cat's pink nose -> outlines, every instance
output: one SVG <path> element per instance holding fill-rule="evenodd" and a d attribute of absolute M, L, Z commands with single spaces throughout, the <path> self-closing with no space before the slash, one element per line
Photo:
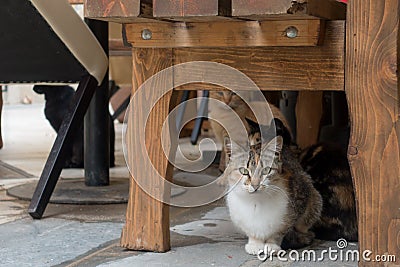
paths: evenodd
<path fill-rule="evenodd" d="M 251 186 L 256 190 L 259 188 L 261 180 L 256 178 L 252 178 L 251 182 Z"/>

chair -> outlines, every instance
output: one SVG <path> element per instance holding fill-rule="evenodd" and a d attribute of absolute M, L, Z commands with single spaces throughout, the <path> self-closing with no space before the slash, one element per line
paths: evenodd
<path fill-rule="evenodd" d="M 70 5 L 67 0 L 3 0 L 0 4 L 0 21 L 3 28 L 0 32 L 0 84 L 5 83 L 71 83 L 80 82 L 67 115 L 64 119 L 48 158 L 35 191 L 28 212 L 34 218 L 41 218 L 57 182 L 64 163 L 66 148 L 71 141 L 72 135 L 82 122 L 87 109 L 96 90 L 106 76 L 108 68 L 108 58 L 101 45 L 92 32 Z"/>

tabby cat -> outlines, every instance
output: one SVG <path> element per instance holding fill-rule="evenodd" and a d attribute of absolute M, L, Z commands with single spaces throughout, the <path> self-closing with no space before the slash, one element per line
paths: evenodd
<path fill-rule="evenodd" d="M 313 228 L 317 238 L 325 240 L 336 240 L 343 238 L 349 241 L 357 241 L 357 219 L 356 212 L 355 197 L 349 163 L 348 162 L 345 151 L 336 145 L 325 143 L 321 143 L 312 146 L 304 150 L 300 156 L 302 166 L 311 176 L 315 187 L 321 195 L 323 200 L 323 207 L 321 217 L 317 222 Z"/>
<path fill-rule="evenodd" d="M 322 200 L 320 195 L 313 186 L 309 175 L 304 172 L 300 164 L 288 145 L 286 145 L 282 136 L 286 130 L 282 122 L 278 119 L 274 119 L 270 126 L 260 126 L 253 122 L 248 121 L 251 128 L 247 149 L 225 137 L 225 144 L 229 152 L 230 158 L 227 168 L 224 174 L 229 181 L 230 191 L 227 196 L 227 204 L 233 223 L 248 236 L 248 242 L 244 248 L 247 253 L 257 255 L 259 251 L 264 249 L 268 251 L 292 248 L 299 248 L 311 244 L 315 235 L 309 230 L 320 216 L 322 205 Z M 260 127 L 264 127 L 266 133 L 261 144 Z M 276 135 L 273 127 L 274 123 L 276 127 Z"/>

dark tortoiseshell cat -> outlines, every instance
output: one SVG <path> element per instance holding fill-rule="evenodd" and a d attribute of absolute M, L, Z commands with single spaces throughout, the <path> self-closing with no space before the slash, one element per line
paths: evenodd
<path fill-rule="evenodd" d="M 310 176 L 304 172 L 298 160 L 284 140 L 285 132 L 283 124 L 279 119 L 274 119 L 277 130 L 276 136 L 272 125 L 265 130 L 266 135 L 261 143 L 260 129 L 258 124 L 249 121 L 251 129 L 249 137 L 249 148 L 244 148 L 226 138 L 225 143 L 228 149 L 230 157 L 229 163 L 225 173 L 231 189 L 227 197 L 227 203 L 233 223 L 248 236 L 249 240 L 245 247 L 246 252 L 250 254 L 257 254 L 263 249 L 279 251 L 281 247 L 285 249 L 302 247 L 308 245 L 313 241 L 314 235 L 310 230 L 312 226 L 319 218 L 322 206 L 322 198 L 312 185 Z"/>
<path fill-rule="evenodd" d="M 355 197 L 349 164 L 344 150 L 333 144 L 322 143 L 314 145 L 303 151 L 300 157 L 302 166 L 311 176 L 315 187 L 321 195 L 323 200 L 323 206 L 321 218 L 315 225 L 313 229 L 318 239 L 329 240 L 336 240 L 343 238 L 349 241 L 357 241 L 357 221 L 355 201 Z"/>

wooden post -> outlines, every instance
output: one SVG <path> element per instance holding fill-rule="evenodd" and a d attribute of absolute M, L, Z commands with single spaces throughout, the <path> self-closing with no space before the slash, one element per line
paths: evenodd
<path fill-rule="evenodd" d="M 151 197 L 140 188 L 133 178 L 131 179 L 130 188 L 130 193 L 126 217 L 126 224 L 123 229 L 121 240 L 121 246 L 129 249 L 162 252 L 168 251 L 170 247 L 169 216 L 169 206 Z M 172 168 L 164 154 L 160 139 L 162 126 L 170 110 L 170 102 L 173 106 L 177 102 L 171 99 L 172 90 L 160 99 L 154 107 L 147 121 L 146 134 L 145 138 L 138 136 L 128 135 L 132 131 L 128 131 L 127 145 L 128 151 L 128 163 L 131 168 L 140 168 L 138 171 L 141 177 L 135 177 L 141 179 L 145 179 L 146 183 L 153 185 L 151 194 L 159 195 L 164 194 L 165 189 L 163 184 L 158 182 L 156 177 L 152 177 L 148 175 L 151 167 L 149 163 L 138 166 L 139 160 L 129 153 L 129 149 L 133 144 L 145 142 L 148 155 L 152 163 L 159 173 L 168 180 L 172 181 Z M 133 49 L 132 53 L 133 61 L 133 95 L 139 87 L 143 83 L 154 74 L 172 65 L 172 49 Z M 138 100 L 143 105 L 153 101 L 153 96 L 149 94 Z M 129 127 L 138 127 L 137 119 L 130 117 L 128 123 Z"/>
<path fill-rule="evenodd" d="M 297 99 L 296 110 L 296 122 L 297 143 L 301 148 L 305 148 L 316 143 L 317 143 L 319 134 L 321 118 L 322 118 L 323 108 L 322 102 L 323 98 L 323 92 L 321 91 L 314 92 L 300 91 Z"/>
<path fill-rule="evenodd" d="M 399 257 L 400 253 L 400 151 L 399 144 L 400 132 L 399 109 L 399 78 L 398 74 L 399 60 L 399 26 L 400 0 L 388 0 L 384 1 L 368 0 L 351 0 L 348 4 L 346 42 L 347 47 L 346 56 L 346 91 L 351 122 L 351 136 L 348 154 L 355 186 L 358 210 L 359 230 L 359 248 L 361 252 L 368 250 L 372 251 L 371 259 L 378 255 L 390 254 Z M 359 266 L 384 266 L 382 262 L 369 262 L 362 261 Z"/>

